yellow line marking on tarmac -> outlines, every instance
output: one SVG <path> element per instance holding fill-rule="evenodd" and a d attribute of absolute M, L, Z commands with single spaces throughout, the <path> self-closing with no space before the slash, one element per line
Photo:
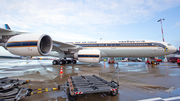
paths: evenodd
<path fill-rule="evenodd" d="M 48 88 L 45 88 L 46 92 L 48 92 Z"/>

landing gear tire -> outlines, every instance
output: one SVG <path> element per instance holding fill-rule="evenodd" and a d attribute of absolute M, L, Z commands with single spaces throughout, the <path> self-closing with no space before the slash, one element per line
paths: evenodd
<path fill-rule="evenodd" d="M 58 63 L 58 61 L 57 60 L 53 60 L 52 64 L 55 65 L 59 64 Z"/>
<path fill-rule="evenodd" d="M 176 63 L 178 64 L 179 67 L 180 65 L 180 63 Z"/>
<path fill-rule="evenodd" d="M 75 64 L 76 64 L 76 60 L 73 60 L 72 63 Z"/>
<path fill-rule="evenodd" d="M 75 101 L 77 99 L 78 95 L 76 95 L 72 96 L 69 91 L 68 96 L 69 100 L 71 101 Z"/>
<path fill-rule="evenodd" d="M 66 63 L 64 60 L 60 60 L 59 63 L 59 65 L 62 65 Z"/>
<path fill-rule="evenodd" d="M 151 64 L 154 65 L 159 65 L 159 63 L 155 61 L 152 61 Z"/>
<path fill-rule="evenodd" d="M 61 59 L 59 62 L 59 65 L 62 65 L 63 63 Z"/>
<path fill-rule="evenodd" d="M 66 60 L 66 64 L 70 64 L 71 62 L 71 60 Z"/>
<path fill-rule="evenodd" d="M 68 60 L 66 60 L 65 63 L 68 64 L 69 64 Z"/>
<path fill-rule="evenodd" d="M 111 96 L 116 96 L 118 94 L 118 90 L 114 90 L 116 91 L 110 91 Z"/>

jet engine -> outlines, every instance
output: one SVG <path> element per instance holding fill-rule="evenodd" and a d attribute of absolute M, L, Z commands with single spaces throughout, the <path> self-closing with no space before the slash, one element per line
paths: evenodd
<path fill-rule="evenodd" d="M 49 35 L 43 34 L 19 34 L 21 35 L 17 35 L 10 38 L 7 42 L 5 46 L 8 51 L 13 54 L 23 56 L 42 56 L 47 55 L 51 52 L 53 43 L 51 37 Z"/>
<path fill-rule="evenodd" d="M 79 50 L 77 54 L 76 52 L 74 55 L 75 56 L 73 57 L 78 59 L 78 61 L 88 63 L 99 63 L 101 59 L 101 54 L 100 50 Z"/>

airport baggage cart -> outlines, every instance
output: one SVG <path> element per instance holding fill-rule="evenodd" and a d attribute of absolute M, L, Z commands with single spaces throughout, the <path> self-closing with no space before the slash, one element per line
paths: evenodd
<path fill-rule="evenodd" d="M 72 76 L 70 77 L 69 75 L 68 79 L 67 86 L 69 86 L 69 90 L 70 90 L 68 94 L 68 96 L 69 100 L 73 101 L 76 100 L 78 95 L 81 94 L 89 94 L 93 93 L 108 92 L 113 96 L 116 96 L 118 93 L 118 88 L 119 84 L 117 82 L 113 81 L 109 82 L 95 75 L 92 75 L 88 76 Z"/>

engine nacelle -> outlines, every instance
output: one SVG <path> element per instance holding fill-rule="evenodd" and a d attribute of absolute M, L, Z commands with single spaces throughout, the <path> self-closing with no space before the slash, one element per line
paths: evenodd
<path fill-rule="evenodd" d="M 78 58 L 78 61 L 88 63 L 99 63 L 101 59 L 101 54 L 100 50 L 79 50 L 79 52 L 74 54 L 74 58 Z"/>
<path fill-rule="evenodd" d="M 16 55 L 25 56 L 38 56 L 47 55 L 51 52 L 53 43 L 51 37 L 49 35 L 41 34 L 20 34 L 22 35 L 17 35 L 10 38 L 7 42 L 5 46 L 8 50 L 11 53 Z"/>

